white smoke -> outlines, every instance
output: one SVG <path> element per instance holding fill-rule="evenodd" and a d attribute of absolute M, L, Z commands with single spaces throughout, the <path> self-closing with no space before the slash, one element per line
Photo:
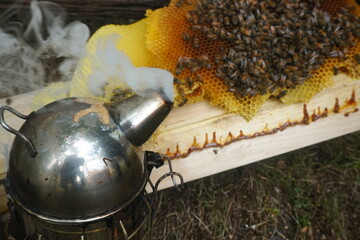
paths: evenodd
<path fill-rule="evenodd" d="M 85 54 L 86 48 L 86 43 L 90 34 L 89 28 L 84 24 L 76 21 L 66 24 L 66 14 L 63 8 L 56 4 L 49 2 L 38 1 L 34 0 L 30 5 L 31 16 L 26 26 L 20 22 L 11 22 L 10 20 L 19 10 L 20 4 L 17 3 L 12 6 L 0 16 L 0 98 L 40 88 L 51 82 L 64 81 L 70 81 L 78 61 Z"/>
<path fill-rule="evenodd" d="M 96 52 L 93 56 L 89 57 L 92 62 L 92 73 L 89 77 L 87 83 L 88 91 L 95 97 L 102 97 L 106 99 L 110 98 L 111 91 L 117 88 L 126 89 L 131 89 L 138 95 L 146 97 L 149 92 L 148 90 L 158 91 L 162 90 L 172 102 L 174 98 L 173 79 L 173 75 L 169 72 L 163 69 L 146 67 L 134 67 L 131 62 L 130 58 L 122 51 L 116 48 L 116 44 L 121 36 L 115 33 L 99 41 L 95 46 Z"/>

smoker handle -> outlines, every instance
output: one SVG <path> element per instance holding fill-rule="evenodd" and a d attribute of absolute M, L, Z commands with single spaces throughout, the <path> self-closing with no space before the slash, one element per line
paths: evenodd
<path fill-rule="evenodd" d="M 28 138 L 18 131 L 14 129 L 7 124 L 4 119 L 4 113 L 6 110 L 10 112 L 19 118 L 27 120 L 29 117 L 29 115 L 25 115 L 17 111 L 11 107 L 6 105 L 7 106 L 4 106 L 0 107 L 0 125 L 6 130 L 11 133 L 12 133 L 17 136 L 24 140 L 26 143 L 26 145 L 25 145 L 28 151 L 30 156 L 33 157 L 35 156 L 37 152 L 36 151 L 34 146 Z"/>
<path fill-rule="evenodd" d="M 152 171 L 154 167 L 157 168 L 158 168 L 164 165 L 164 161 L 160 155 L 160 154 L 155 152 L 149 151 L 145 151 L 145 161 L 148 171 L 148 175 L 150 176 Z"/>

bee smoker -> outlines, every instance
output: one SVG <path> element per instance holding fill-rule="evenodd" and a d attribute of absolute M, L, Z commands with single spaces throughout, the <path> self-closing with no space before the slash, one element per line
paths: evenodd
<path fill-rule="evenodd" d="M 163 92 L 153 92 L 145 97 L 133 96 L 110 106 L 106 105 L 100 100 L 88 98 L 67 98 L 53 102 L 28 115 L 23 115 L 7 105 L 0 108 L 0 123 L 3 128 L 16 135 L 10 152 L 9 167 L 5 181 L 10 215 L 6 230 L 8 240 L 80 240 L 151 239 L 152 218 L 154 214 L 154 201 L 158 184 L 164 178 L 178 176 L 183 181 L 180 174 L 173 172 L 169 160 L 170 172 L 159 179 L 155 185 L 148 179 L 153 167 L 161 167 L 165 158 L 158 153 L 143 151 L 140 147 L 152 134 L 172 109 L 172 103 Z M 4 111 L 8 111 L 18 117 L 26 120 L 18 131 L 10 127 L 4 120 Z M 151 196 L 147 194 L 145 187 L 148 182 L 154 192 Z"/>

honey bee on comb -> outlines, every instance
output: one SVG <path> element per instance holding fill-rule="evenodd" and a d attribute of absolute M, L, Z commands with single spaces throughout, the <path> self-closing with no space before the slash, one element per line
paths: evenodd
<path fill-rule="evenodd" d="M 334 66 L 349 68 L 350 74 L 355 78 L 356 71 L 352 71 L 355 57 L 360 51 L 359 43 L 360 31 L 359 8 L 354 1 L 346 1 L 339 7 L 337 1 L 322 0 L 293 1 L 267 1 L 199 0 L 190 5 L 183 5 L 179 7 L 171 3 L 163 15 L 162 23 L 166 25 L 161 35 L 171 36 L 172 41 L 182 40 L 178 48 L 163 58 L 164 68 L 179 73 L 178 78 L 187 86 L 190 78 L 193 82 L 196 76 L 200 76 L 203 82 L 204 98 L 208 99 L 212 104 L 220 106 L 231 112 L 241 113 L 246 119 L 251 119 L 265 100 L 272 96 L 276 97 L 285 103 L 306 102 L 323 89 L 331 86 Z M 183 66 L 185 71 L 175 67 L 176 63 L 171 66 L 172 54 L 175 58 L 182 57 L 187 57 L 191 59 L 192 64 Z M 337 10 L 331 12 L 327 10 L 332 3 L 337 6 Z M 191 41 L 182 37 L 193 36 Z M 159 49 L 151 49 L 155 54 Z M 192 103 L 191 96 L 186 98 Z"/>

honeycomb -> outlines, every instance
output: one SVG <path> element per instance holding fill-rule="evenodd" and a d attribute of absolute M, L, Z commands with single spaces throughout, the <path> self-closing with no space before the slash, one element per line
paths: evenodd
<path fill-rule="evenodd" d="M 177 79 L 174 88 L 176 94 L 175 105 L 180 106 L 186 103 L 190 103 L 206 99 L 212 104 L 223 108 L 227 111 L 240 114 L 248 120 L 252 118 L 266 100 L 273 96 L 277 96 L 283 103 L 288 104 L 303 102 L 307 102 L 320 91 L 333 85 L 332 77 L 335 69 L 346 73 L 352 78 L 357 80 L 360 76 L 360 65 L 356 57 L 360 52 L 360 39 L 356 40 L 353 47 L 348 50 L 344 58 L 328 58 L 320 68 L 311 72 L 312 77 L 306 79 L 304 83 L 288 90 L 285 96 L 279 97 L 278 94 L 284 89 L 278 89 L 274 92 L 255 96 L 247 95 L 240 97 L 231 92 L 224 82 L 216 76 L 216 72 L 214 60 L 218 53 L 229 47 L 227 42 L 223 40 L 213 40 L 205 37 L 191 28 L 187 16 L 188 12 L 196 6 L 196 1 L 185 1 L 181 5 L 179 0 L 173 0 L 168 6 L 154 11 L 148 10 L 144 19 L 131 25 L 123 26 L 110 25 L 100 28 L 92 37 L 88 43 L 89 56 L 85 57 L 74 76 L 73 96 L 84 92 L 86 79 L 91 73 L 91 58 L 96 51 L 94 47 L 99 40 L 108 37 L 115 32 L 122 36 L 116 45 L 117 49 L 124 51 L 131 59 L 135 66 L 159 67 L 172 72 Z M 195 72 L 187 68 L 181 72 L 177 73 L 177 65 L 182 59 L 199 57 L 207 55 L 211 68 L 201 67 Z M 351 5 L 355 7 L 354 14 L 360 17 L 360 9 L 354 0 L 330 1 L 323 1 L 322 7 L 331 14 L 335 14 L 341 5 Z M 197 42 L 186 40 L 184 34 L 188 34 L 192 40 L 196 38 Z"/>

